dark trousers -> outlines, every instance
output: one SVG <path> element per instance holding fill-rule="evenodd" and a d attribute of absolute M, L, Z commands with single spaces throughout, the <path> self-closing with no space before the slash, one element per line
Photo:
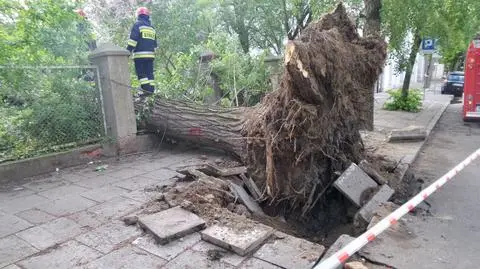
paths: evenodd
<path fill-rule="evenodd" d="M 153 93 L 154 91 L 154 78 L 153 67 L 154 59 L 152 58 L 145 58 L 141 59 L 134 59 L 134 61 L 136 73 L 141 85 L 141 88 L 145 91 L 149 93 Z"/>

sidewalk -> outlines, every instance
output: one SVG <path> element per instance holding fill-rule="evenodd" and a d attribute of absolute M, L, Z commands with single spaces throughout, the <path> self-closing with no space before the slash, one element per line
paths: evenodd
<path fill-rule="evenodd" d="M 165 245 L 158 245 L 151 236 L 142 231 L 138 226 L 126 226 L 121 219 L 125 216 L 146 216 L 165 210 L 169 204 L 159 204 L 156 190 L 176 183 L 177 169 L 214 161 L 225 156 L 193 152 L 164 151 L 155 153 L 128 157 L 118 161 L 111 161 L 105 171 L 95 171 L 96 164 L 54 173 L 42 179 L 28 179 L 0 190 L 0 268 L 9 269 L 69 269 L 74 268 L 81 269 L 137 269 L 169 269 L 204 268 L 231 269 L 262 268 L 266 269 L 295 268 L 309 268 L 325 250 L 323 246 L 277 232 L 268 240 L 262 241 L 250 255 L 240 256 L 202 240 L 199 232 L 192 233 Z"/>
<path fill-rule="evenodd" d="M 365 146 L 377 154 L 383 155 L 397 162 L 405 164 L 409 166 L 415 160 L 426 141 L 402 143 L 388 143 L 387 138 L 390 132 L 395 129 L 401 129 L 414 126 L 417 127 L 425 128 L 428 136 L 452 100 L 452 96 L 446 95 L 441 95 L 433 91 L 428 91 L 425 96 L 422 111 L 415 113 L 383 110 L 383 106 L 388 97 L 388 93 L 380 93 L 375 95 L 374 131 L 370 132 L 363 132 Z"/>

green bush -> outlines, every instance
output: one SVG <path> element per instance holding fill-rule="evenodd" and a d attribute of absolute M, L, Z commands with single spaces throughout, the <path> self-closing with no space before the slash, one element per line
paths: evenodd
<path fill-rule="evenodd" d="M 422 106 L 422 94 L 420 90 L 416 89 L 410 89 L 407 97 L 405 99 L 402 95 L 402 89 L 394 89 L 387 91 L 390 96 L 388 100 L 385 102 L 384 107 L 387 110 L 396 111 L 419 112 Z"/>

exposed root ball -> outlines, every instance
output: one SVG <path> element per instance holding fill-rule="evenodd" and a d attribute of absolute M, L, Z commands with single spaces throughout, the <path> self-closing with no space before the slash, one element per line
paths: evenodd
<path fill-rule="evenodd" d="M 364 39 L 359 37 L 343 6 L 339 5 L 335 11 L 305 29 L 299 39 L 288 43 L 285 55 L 285 69 L 279 89 L 266 96 L 261 105 L 250 114 L 243 130 L 243 136 L 248 137 L 246 162 L 257 183 L 265 188 L 268 195 L 274 202 L 288 201 L 294 208 L 302 207 L 304 215 L 309 212 L 335 177 L 335 172 L 343 172 L 351 162 L 359 162 L 364 156 L 364 149 L 359 130 L 361 126 L 358 115 L 365 93 L 372 90 L 386 58 L 386 44 L 382 40 Z"/>

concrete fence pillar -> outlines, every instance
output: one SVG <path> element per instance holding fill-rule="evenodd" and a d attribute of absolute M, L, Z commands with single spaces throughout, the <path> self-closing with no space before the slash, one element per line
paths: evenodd
<path fill-rule="evenodd" d="M 102 89 L 104 109 L 106 118 L 107 136 L 113 138 L 118 151 L 135 140 L 137 131 L 136 119 L 133 102 L 132 95 L 130 91 L 130 74 L 128 62 L 130 53 L 126 50 L 112 44 L 101 44 L 93 51 L 89 57 L 93 65 L 98 66 L 100 75 L 100 84 Z"/>
<path fill-rule="evenodd" d="M 266 57 L 264 61 L 270 73 L 270 79 L 272 86 L 273 90 L 275 90 L 279 87 L 282 71 L 282 69 L 283 57 L 275 56 L 268 56 L 270 57 Z"/>

